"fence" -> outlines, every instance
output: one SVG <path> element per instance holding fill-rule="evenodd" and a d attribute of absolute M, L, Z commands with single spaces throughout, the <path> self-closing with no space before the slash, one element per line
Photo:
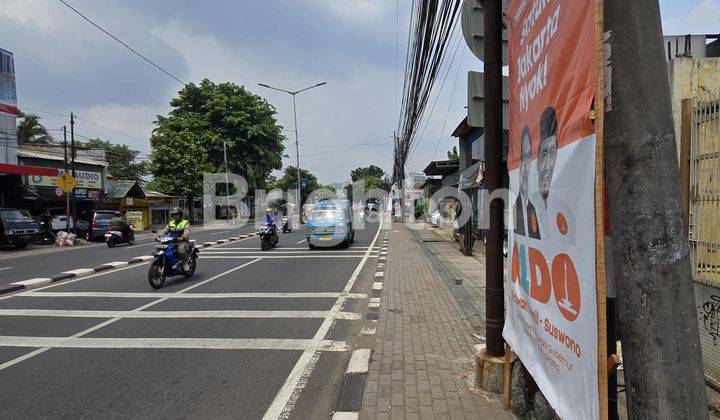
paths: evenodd
<path fill-rule="evenodd" d="M 688 212 L 687 222 L 692 268 L 692 274 L 697 306 L 704 366 L 706 378 L 720 386 L 720 94 L 705 92 L 697 97 L 683 102 L 683 123 L 681 143 L 681 164 L 688 165 L 684 171 L 686 189 L 685 202 Z"/>

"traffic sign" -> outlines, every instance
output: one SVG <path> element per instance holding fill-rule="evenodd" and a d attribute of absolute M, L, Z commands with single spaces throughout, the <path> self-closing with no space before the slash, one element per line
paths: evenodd
<path fill-rule="evenodd" d="M 61 188 L 64 192 L 68 193 L 72 191 L 77 185 L 78 181 L 74 178 L 67 172 L 63 172 L 63 174 L 51 182 Z"/>
<path fill-rule="evenodd" d="M 483 4 L 483 0 L 465 0 L 461 12 L 461 23 L 463 35 L 468 46 L 477 58 L 484 62 L 484 27 Z M 506 20 L 504 17 L 503 22 L 503 27 L 502 38 L 503 42 L 502 51 L 502 61 L 503 65 L 508 65 L 508 33 Z M 507 5 L 508 0 L 503 0 L 503 11 Z"/>

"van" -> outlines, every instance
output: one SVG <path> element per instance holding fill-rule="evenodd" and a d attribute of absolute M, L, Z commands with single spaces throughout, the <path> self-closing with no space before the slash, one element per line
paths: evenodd
<path fill-rule="evenodd" d="M 28 211 L 9 208 L 0 208 L 0 244 L 7 245 L 13 245 L 19 249 L 25 248 L 30 243 L 38 237 L 39 229 L 39 225 L 37 221 L 33 219 Z"/>
<path fill-rule="evenodd" d="M 354 241 L 353 217 L 351 205 L 348 200 L 325 200 L 314 204 L 307 217 L 306 226 L 306 239 L 311 250 L 317 247 L 330 247 L 339 245 L 346 248 Z"/>

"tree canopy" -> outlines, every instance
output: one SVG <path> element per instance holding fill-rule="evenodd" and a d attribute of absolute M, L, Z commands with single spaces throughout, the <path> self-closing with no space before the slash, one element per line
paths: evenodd
<path fill-rule="evenodd" d="M 17 138 L 19 144 L 49 144 L 52 140 L 52 138 L 45 127 L 40 122 L 40 117 L 32 114 L 25 114 L 18 110 L 18 117 L 22 119 L 17 125 Z"/>
<path fill-rule="evenodd" d="M 458 151 L 456 146 L 453 146 L 453 148 L 447 152 L 448 161 L 449 160 L 458 160 L 459 158 L 459 156 Z"/>
<path fill-rule="evenodd" d="M 361 179 L 372 177 L 382 178 L 384 174 L 384 170 L 374 165 L 372 165 L 365 167 L 359 167 L 351 171 L 351 178 L 353 182 L 355 182 Z"/>
<path fill-rule="evenodd" d="M 284 147 L 281 126 L 277 125 L 275 108 L 262 98 L 233 83 L 215 83 L 205 78 L 198 86 L 192 83 L 185 86 L 170 103 L 172 109 L 167 116 L 157 116 L 151 140 L 152 151 L 150 169 L 157 183 L 167 186 L 163 190 L 180 196 L 200 196 L 202 192 L 202 182 L 203 172 L 225 172 L 223 157 L 223 141 L 227 148 L 228 171 L 245 177 L 250 191 L 265 186 L 265 180 L 272 170 L 281 168 Z"/>
<path fill-rule="evenodd" d="M 116 144 L 98 138 L 84 142 L 81 146 L 93 149 L 104 149 L 106 152 L 106 158 L 109 165 L 107 170 L 115 179 L 119 179 L 140 181 L 142 177 L 148 174 L 148 166 L 146 162 L 138 161 L 140 152 L 132 149 L 128 146 L 124 144 Z"/>
<path fill-rule="evenodd" d="M 274 188 L 280 189 L 286 191 L 293 189 L 297 189 L 297 170 L 295 166 L 287 166 L 285 169 L 282 177 L 277 180 L 274 185 Z M 304 203 L 311 192 L 315 191 L 317 189 L 321 187 L 315 175 L 306 170 L 301 168 L 300 171 L 301 180 L 305 180 L 305 186 L 301 187 L 301 201 Z"/>

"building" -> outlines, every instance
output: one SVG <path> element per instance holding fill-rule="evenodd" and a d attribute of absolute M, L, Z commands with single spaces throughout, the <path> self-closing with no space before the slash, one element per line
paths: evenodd
<path fill-rule="evenodd" d="M 20 183 L 13 186 L 12 206 L 36 212 L 53 208 L 65 208 L 66 202 L 66 194 L 52 182 L 65 171 L 65 154 L 62 146 L 56 145 L 21 145 L 17 151 L 18 162 L 20 166 L 27 167 L 43 168 L 50 172 L 42 175 L 34 174 L 23 174 Z M 107 168 L 108 164 L 105 158 L 105 151 L 100 149 L 77 150 L 75 161 L 75 177 L 78 182 L 75 192 L 76 212 L 79 214 L 94 209 L 106 190 Z"/>
<path fill-rule="evenodd" d="M 665 36 L 668 73 L 678 156 L 682 178 L 683 202 L 686 212 L 686 224 L 689 240 L 693 283 L 698 311 L 698 320 L 706 379 L 720 387 L 720 357 L 718 351 L 720 340 L 720 300 L 720 222 L 720 130 L 720 35 Z"/>
<path fill-rule="evenodd" d="M 183 208 L 186 200 L 158 192 L 145 189 L 140 182 L 131 180 L 112 180 L 107 182 L 110 186 L 107 196 L 103 200 L 102 208 L 127 211 L 128 220 L 132 222 L 136 231 L 148 230 L 154 227 L 163 227 L 168 223 L 170 210 L 175 207 Z"/>

